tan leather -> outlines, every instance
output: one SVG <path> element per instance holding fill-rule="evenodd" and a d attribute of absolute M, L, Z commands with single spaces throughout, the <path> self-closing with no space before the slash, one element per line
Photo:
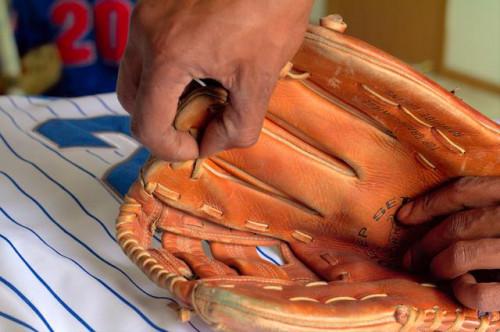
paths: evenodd
<path fill-rule="evenodd" d="M 138 181 L 131 187 L 117 221 L 118 241 L 129 257 L 157 284 L 167 289 L 216 329 L 231 331 L 428 331 L 432 330 L 495 331 L 500 329 L 500 313 L 480 316 L 474 310 L 463 308 L 446 292 L 431 284 L 428 276 L 409 275 L 398 268 L 403 252 L 425 229 L 403 229 L 393 218 L 403 199 L 415 196 L 454 177 L 469 175 L 500 175 L 500 128 L 454 96 L 394 58 L 356 39 L 322 27 L 313 26 L 309 29 L 302 47 L 293 60 L 294 72 L 280 80 L 273 95 L 259 141 L 251 148 L 226 151 L 202 161 L 178 164 L 152 159 L 145 166 Z M 208 92 L 198 104 L 181 102 L 179 128 L 202 120 L 193 109 L 223 102 L 224 96 Z M 279 267 L 257 255 L 256 246 L 277 246 L 286 263 Z M 153 245 L 153 233 L 161 234 L 161 246 Z M 209 243 L 211 256 L 204 253 L 203 240 Z"/>
<path fill-rule="evenodd" d="M 17 77 L 0 77 L 0 94 L 5 93 L 9 93 L 31 95 L 38 95 L 43 93 L 50 89 L 53 85 L 57 83 L 61 77 L 63 65 L 59 55 L 59 52 L 55 44 L 46 44 L 31 50 L 24 55 L 21 60 L 22 73 Z"/>

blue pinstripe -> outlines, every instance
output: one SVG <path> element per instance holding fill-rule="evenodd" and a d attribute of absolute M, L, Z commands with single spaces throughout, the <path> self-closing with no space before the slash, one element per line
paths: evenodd
<path fill-rule="evenodd" d="M 63 307 L 68 313 L 69 313 L 89 331 L 96 331 L 81 317 L 66 303 L 61 299 L 45 281 L 32 267 L 25 259 L 16 248 L 9 239 L 2 234 L 0 234 L 0 238 L 7 242 L 12 249 L 34 276 L 49 292 Z"/>
<path fill-rule="evenodd" d="M 33 101 L 32 102 L 32 98 L 33 97 L 27 96 L 25 97 L 30 104 L 38 107 L 42 107 L 47 109 L 48 111 L 56 117 L 60 117 L 59 116 L 52 108 L 47 105 L 44 105 L 38 104 Z"/>
<path fill-rule="evenodd" d="M 87 115 L 83 110 L 74 100 L 70 99 L 63 99 L 70 103 L 76 108 L 79 113 L 85 116 L 87 116 Z"/>
<path fill-rule="evenodd" d="M 103 280 L 91 273 L 75 260 L 63 254 L 56 249 L 51 245 L 32 229 L 22 224 L 17 221 L 2 208 L 0 206 L 0 212 L 9 220 L 13 223 L 22 228 L 28 231 L 40 240 L 40 242 L 61 257 L 70 261 L 74 264 L 86 274 L 90 277 L 96 281 L 109 291 L 122 302 L 132 309 L 134 311 L 143 319 L 147 322 L 149 320 L 144 313 L 143 313 L 135 306 L 127 300 L 124 296 L 120 294 L 110 286 L 103 281 Z M 163 329 L 159 331 L 164 331 Z"/>
<path fill-rule="evenodd" d="M 51 217 L 39 203 L 31 196 L 21 189 L 13 179 L 6 173 L 0 171 L 0 173 L 9 178 L 14 185 L 36 204 L 46 214 L 48 218 L 52 220 L 55 225 L 74 240 L 78 242 L 93 255 L 100 260 L 109 266 L 118 271 L 122 274 L 138 289 L 145 294 L 153 298 L 172 300 L 171 298 L 165 297 L 159 297 L 147 292 L 134 282 L 133 279 L 122 270 L 110 263 L 100 256 L 91 248 L 65 229 Z M 2 140 L 8 149 L 20 160 L 32 166 L 52 182 L 62 189 L 81 207 L 84 212 L 87 211 L 75 196 L 61 184 L 52 178 L 46 173 L 36 164 L 20 156 L 10 145 L 2 134 L 0 132 L 0 140 Z M 99 222 L 103 227 L 110 238 L 115 242 L 116 242 L 115 238 L 110 233 L 101 221 L 96 217 L 89 213 L 86 214 Z M 1 107 L 0 111 L 3 111 Z"/>
<path fill-rule="evenodd" d="M 62 155 L 60 152 L 51 147 L 41 140 L 35 137 L 21 128 L 15 119 L 4 109 L 0 106 L 0 112 L 6 115 L 10 119 L 13 124 L 15 128 L 34 141 L 38 143 L 47 149 L 51 151 L 59 157 L 72 165 L 92 178 L 100 183 L 101 183 L 100 178 L 76 163 Z M 113 199 L 119 203 L 121 203 L 121 200 L 118 200 L 115 196 L 110 194 Z"/>
<path fill-rule="evenodd" d="M 275 265 L 280 266 L 281 264 L 273 258 L 264 252 L 260 247 L 256 247 L 257 251 L 263 256 L 275 264 Z"/>
<path fill-rule="evenodd" d="M 27 323 L 15 317 L 4 312 L 0 311 L 0 317 L 2 317 L 19 325 L 27 329 L 28 330 L 36 332 L 39 331 Z"/>
<path fill-rule="evenodd" d="M 94 97 L 103 105 L 105 109 L 106 109 L 111 113 L 117 115 L 118 115 L 122 114 L 112 109 L 99 95 L 95 95 Z"/>
<path fill-rule="evenodd" d="M 64 233 L 87 250 L 91 254 L 106 265 L 117 271 L 124 276 L 139 290 L 150 297 L 157 299 L 164 299 L 168 300 L 173 301 L 170 297 L 162 297 L 156 296 L 145 291 L 140 286 L 135 283 L 132 278 L 121 269 L 115 265 L 111 263 L 102 257 L 94 250 L 88 245 L 78 238 L 73 234 L 67 230 L 50 215 L 42 205 L 35 199 L 20 187 L 14 179 L 4 172 L 0 170 L 0 174 L 7 178 L 17 189 L 21 193 L 35 204 L 48 219 L 58 228 Z"/>
<path fill-rule="evenodd" d="M 108 165 L 111 165 L 111 163 L 97 154 L 87 149 L 85 151 L 89 154 L 101 161 Z"/>
<path fill-rule="evenodd" d="M 35 122 L 36 122 L 40 121 L 36 119 L 32 114 L 21 108 L 15 103 L 13 98 L 11 96 L 7 96 L 7 98 L 14 107 L 19 110 L 24 114 L 30 118 Z"/>
<path fill-rule="evenodd" d="M 0 134 L 0 138 L 4 143 L 9 150 L 19 159 L 28 164 L 32 166 L 45 176 L 49 181 L 53 183 L 69 195 L 72 199 L 80 208 L 86 215 L 98 223 L 111 240 L 112 239 L 115 243 L 116 242 L 115 238 L 103 222 L 84 207 L 80 200 L 70 191 L 60 183 L 53 178 L 49 175 L 37 165 L 35 163 L 28 160 L 22 157 L 15 151 L 2 134 Z"/>
<path fill-rule="evenodd" d="M 35 168 L 52 182 L 58 186 L 72 198 L 88 216 L 97 221 L 109 236 L 114 239 L 106 227 L 103 222 L 89 212 L 85 208 L 73 194 L 61 184 L 52 178 L 33 162 L 22 157 L 12 148 L 3 135 L 0 134 L 0 138 L 11 152 L 19 159 Z M 28 132 L 22 129 L 14 118 L 4 109 L 0 108 L 0 109 L 12 122 L 16 128 L 31 139 L 37 142 L 49 150 L 53 152 L 62 159 L 68 162 L 96 180 L 101 182 L 99 178 L 84 168 L 65 157 L 56 150 L 47 145 L 42 141 L 33 136 Z M 138 286 L 126 273 L 102 258 L 89 247 L 61 227 L 59 227 L 62 231 L 86 248 L 89 251 L 100 260 L 122 274 L 139 290 L 150 297 L 157 299 L 163 299 L 172 301 L 172 299 L 165 297 L 161 297 L 150 294 Z M 37 121 L 34 117 L 21 108 L 11 99 L 11 103 L 15 108 L 28 115 L 32 120 Z M 117 114 L 117 112 L 111 109 L 100 97 L 96 96 L 96 97 L 100 102 L 110 113 Z M 25 192 L 24 193 L 27 197 L 33 200 L 44 213 L 46 213 L 41 205 Z M 49 110 L 49 112 L 58 117 L 58 115 L 49 105 L 44 106 Z M 69 101 L 78 109 L 80 108 L 75 102 Z M 2 172 L 4 176 L 6 176 L 12 181 L 14 180 L 7 175 L 8 174 Z M 190 324 L 195 331 L 200 331 L 191 323 Z M 60 226 L 55 220 L 48 216 L 56 225 Z M 110 194 L 116 201 L 121 202 L 115 196 Z M 32 105 L 33 103 L 28 97 L 28 100 Z M 119 293 L 114 295 L 120 297 Z M 109 291 L 114 292 L 110 287 Z M 103 287 L 107 287 L 104 283 Z"/>
<path fill-rule="evenodd" d="M 23 294 L 11 283 L 1 276 L 0 277 L 0 283 L 1 283 L 5 285 L 17 295 L 22 301 L 28 305 L 33 312 L 37 315 L 47 328 L 50 332 L 54 331 L 46 319 L 42 314 L 27 297 Z"/>

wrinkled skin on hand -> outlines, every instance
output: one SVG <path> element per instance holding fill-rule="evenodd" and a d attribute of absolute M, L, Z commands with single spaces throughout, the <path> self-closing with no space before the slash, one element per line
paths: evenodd
<path fill-rule="evenodd" d="M 132 132 L 154 155 L 169 161 L 193 159 L 199 156 L 206 156 L 218 151 L 235 147 L 246 147 L 256 142 L 261 128 L 268 103 L 281 69 L 292 57 L 302 42 L 313 0 L 182 0 L 140 0 L 137 5 L 132 16 L 130 36 L 126 51 L 120 67 L 117 89 L 118 96 L 122 106 L 132 115 Z M 179 98 L 186 86 L 194 78 L 209 78 L 217 80 L 229 91 L 230 101 L 221 115 L 215 118 L 208 124 L 200 144 L 188 134 L 176 131 L 172 124 L 174 119 Z"/>
<path fill-rule="evenodd" d="M 405 254 L 404 264 L 408 268 L 418 270 L 429 268 L 433 275 L 440 279 L 451 280 L 455 296 L 466 306 L 484 311 L 500 311 L 500 177 L 464 177 L 423 196 L 405 205 L 398 213 L 398 218 L 403 224 L 414 225 L 435 221 L 436 225 Z M 486 280 L 481 280 L 480 275 L 486 275 Z"/>

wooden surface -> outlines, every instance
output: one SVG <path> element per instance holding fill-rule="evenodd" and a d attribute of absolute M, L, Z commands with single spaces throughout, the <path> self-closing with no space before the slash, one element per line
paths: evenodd
<path fill-rule="evenodd" d="M 446 0 L 328 0 L 326 9 L 329 14 L 337 13 L 342 15 L 348 26 L 347 33 L 370 43 L 403 60 L 421 70 L 449 90 L 459 88 L 457 95 L 488 116 L 500 120 L 500 87 L 465 74 L 446 68 L 442 61 L 445 38 Z"/>
<path fill-rule="evenodd" d="M 441 57 L 445 12 L 445 0 L 328 0 L 328 12 L 341 14 L 348 25 L 347 33 L 364 40 L 411 64 L 424 64 L 431 69 L 439 65 Z"/>

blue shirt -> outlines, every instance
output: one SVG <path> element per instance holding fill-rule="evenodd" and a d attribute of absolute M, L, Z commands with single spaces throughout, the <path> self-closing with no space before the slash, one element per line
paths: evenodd
<path fill-rule="evenodd" d="M 13 0 L 12 4 L 16 17 L 16 37 L 20 53 L 23 54 L 35 47 L 48 43 L 55 43 L 59 50 L 63 63 L 63 72 L 61 80 L 46 94 L 61 96 L 80 96 L 114 91 L 116 83 L 119 62 L 123 54 L 127 41 L 130 17 L 135 0 Z"/>

